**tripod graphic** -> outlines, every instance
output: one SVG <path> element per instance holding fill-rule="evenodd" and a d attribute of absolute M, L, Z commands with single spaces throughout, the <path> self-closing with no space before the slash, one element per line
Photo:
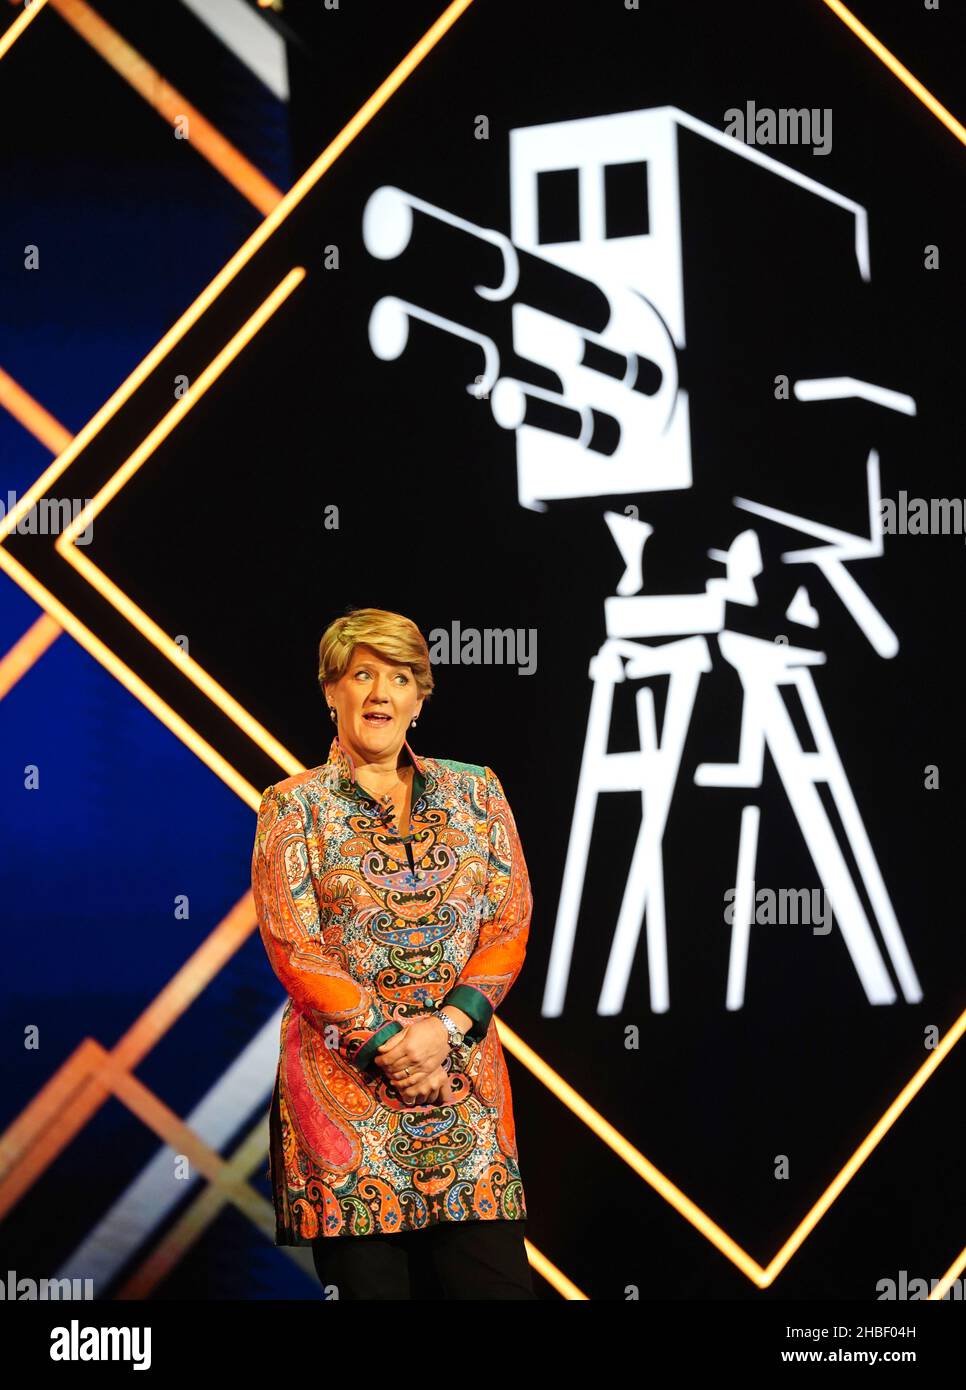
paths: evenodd
<path fill-rule="evenodd" d="M 826 662 L 822 652 L 724 629 L 724 600 L 755 604 L 754 576 L 762 571 L 756 532 L 747 530 L 736 538 L 726 555 L 711 553 L 727 564 L 727 578 L 709 581 L 704 595 L 621 597 L 605 600 L 608 636 L 589 666 L 593 692 L 543 1005 L 544 1016 L 558 1016 L 563 1009 L 598 797 L 607 792 L 641 790 L 642 815 L 598 1004 L 601 1015 L 621 1012 L 643 922 L 645 927 L 651 1009 L 662 1013 L 670 1007 L 663 863 L 664 834 L 701 675 L 712 669 L 707 634 L 715 633 L 718 650 L 740 677 L 742 702 L 738 758 L 734 763 L 701 763 L 695 773 L 695 784 L 706 787 L 760 788 L 767 746 L 868 1001 L 874 1004 L 895 1002 L 896 992 L 845 857 L 817 788 L 822 781 L 829 787 L 905 1001 L 921 999 L 920 985 L 809 668 Z M 841 562 L 881 551 L 881 525 L 872 498 L 878 495 L 878 459 L 873 450 L 867 464 L 872 539 L 854 536 L 736 498 L 737 505 L 821 537 L 826 545 L 781 556 L 786 563 L 815 562 L 828 577 L 877 651 L 891 655 L 897 648 L 895 637 Z M 744 1002 L 750 944 L 759 807 L 748 803 L 741 816 L 726 1000 L 728 1010 L 740 1009 Z M 658 733 L 652 689 L 644 685 L 635 695 L 640 751 L 607 753 L 615 686 L 619 681 L 668 676 L 666 715 Z M 619 590 L 640 582 L 640 552 L 652 528 L 631 518 L 606 515 L 629 564 Z M 802 748 L 780 687 L 794 686 L 805 712 L 815 751 Z M 655 646 L 636 640 L 691 622 L 696 634 Z M 790 605 L 786 615 L 815 626 L 817 618 L 802 587 Z"/>

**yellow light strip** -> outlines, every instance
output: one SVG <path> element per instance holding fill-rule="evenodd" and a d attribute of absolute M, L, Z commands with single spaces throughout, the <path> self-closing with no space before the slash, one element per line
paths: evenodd
<path fill-rule="evenodd" d="M 105 1102 L 110 1093 L 91 1079 L 104 1049 L 90 1038 L 85 1038 L 40 1088 L 16 1118 L 0 1136 L 0 1220 L 4 1219 L 37 1180 L 57 1158 L 70 1140 Z"/>
<path fill-rule="evenodd" d="M 8 27 L 0 38 L 0 59 L 2 59 L 28 26 L 38 15 L 48 2 L 48 0 L 33 0 L 29 7 L 23 9 L 21 13 Z"/>
<path fill-rule="evenodd" d="M 278 284 L 229 340 L 149 433 L 138 447 L 118 468 L 108 481 L 77 515 L 58 537 L 56 548 L 65 559 L 71 558 L 67 553 L 76 537 L 89 526 L 189 412 L 307 275 L 304 267 L 294 267 Z"/>
<path fill-rule="evenodd" d="M 938 1283 L 935 1289 L 931 1291 L 926 1301 L 941 1301 L 953 1283 L 966 1267 L 966 1247 L 964 1247 L 950 1268 Z"/>
<path fill-rule="evenodd" d="M 0 661 L 0 699 L 4 698 L 18 681 L 25 675 L 62 632 L 62 628 L 47 614 L 43 612 Z"/>
<path fill-rule="evenodd" d="M 73 544 L 76 536 L 85 530 L 184 418 L 307 275 L 303 266 L 289 272 L 162 418 L 141 444 L 57 538 L 55 549 L 162 654 L 289 775 L 305 770 L 303 763 L 283 745 L 188 654 L 85 554 Z"/>
<path fill-rule="evenodd" d="M 310 191 L 356 136 L 360 133 L 473 1 L 454 0 L 450 5 L 285 195 L 202 292 L 87 424 L 82 428 L 62 454 L 52 462 L 27 493 L 11 516 L 19 519 L 58 479 L 78 455 L 139 387 L 155 367 L 185 335 Z"/>
<path fill-rule="evenodd" d="M 966 1026 L 965 1009 L 927 1061 L 922 1064 L 872 1129 L 792 1234 L 769 1263 L 762 1286 L 770 1284 L 814 1228 L 854 1175 L 962 1036 Z"/>
<path fill-rule="evenodd" d="M 589 1301 L 588 1296 L 555 1265 L 533 1245 L 529 1239 L 525 1239 L 525 1247 L 530 1264 L 566 1301 Z"/>
<path fill-rule="evenodd" d="M 263 1170 L 268 1149 L 267 1115 L 257 1122 L 223 1165 L 217 1178 L 208 1181 L 176 1221 L 131 1272 L 114 1297 L 120 1301 L 146 1301 L 197 1243 L 230 1203 L 234 1203 L 270 1243 L 274 1243 L 276 1223 L 273 1205 L 249 1185 L 251 1176 Z M 294 1258 L 299 1247 L 282 1247 L 278 1250 Z M 311 1250 L 302 1246 L 302 1251 L 311 1257 Z"/>
<path fill-rule="evenodd" d="M 188 413 L 247 345 L 306 276 L 303 265 L 296 265 L 260 304 L 190 385 L 184 395 L 175 402 L 133 452 L 57 538 L 56 546 L 65 560 L 70 559 L 67 552 L 78 535 L 87 528 L 154 452 Z"/>
<path fill-rule="evenodd" d="M 828 7 L 930 111 L 957 138 L 966 145 L 966 129 L 884 45 L 838 0 L 823 0 Z"/>
<path fill-rule="evenodd" d="M 0 405 L 42 444 L 53 452 L 64 449 L 71 439 L 70 432 L 0 367 Z M 10 650 L 0 663 L 0 698 L 4 697 L 17 682 L 21 680 L 62 632 L 61 626 L 46 614 L 42 614 Z M 12 523 L 12 512 L 0 525 L 0 545 Z"/>
<path fill-rule="evenodd" d="M 81 0 L 49 0 L 54 9 L 133 89 L 171 125 L 183 120 L 188 121 L 188 138 L 184 143 L 190 145 L 263 214 L 270 212 L 281 201 L 282 193 L 179 92 L 93 9 Z"/>
<path fill-rule="evenodd" d="M 259 806 L 261 793 L 238 773 L 227 760 L 163 700 L 15 558 L 0 544 L 0 568 L 32 598 L 132 694 L 139 700 L 217 776 L 254 810 Z"/>
<path fill-rule="evenodd" d="M 42 444 L 55 454 L 68 446 L 72 437 L 69 431 L 58 421 L 8 374 L 0 367 L 0 404 L 29 432 Z"/>
<path fill-rule="evenodd" d="M 633 1170 L 745 1274 L 752 1282 L 759 1283 L 764 1272 L 761 1266 L 699 1207 L 690 1199 L 635 1147 L 497 1016 L 497 1024 L 501 1040 L 512 1054 L 526 1067 Z"/>

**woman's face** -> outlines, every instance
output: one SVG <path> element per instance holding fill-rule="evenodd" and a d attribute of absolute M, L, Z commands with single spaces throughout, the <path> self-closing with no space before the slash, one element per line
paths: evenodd
<path fill-rule="evenodd" d="M 373 761 L 398 754 L 402 747 L 411 721 L 421 711 L 423 700 L 418 695 L 416 682 L 410 666 L 385 661 L 370 647 L 359 643 L 355 648 L 346 671 L 341 679 L 324 687 L 327 700 L 338 712 L 338 737 L 356 761 Z"/>

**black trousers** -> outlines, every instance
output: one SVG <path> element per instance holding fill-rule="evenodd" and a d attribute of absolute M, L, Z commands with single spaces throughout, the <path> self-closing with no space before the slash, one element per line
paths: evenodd
<path fill-rule="evenodd" d="M 318 1237 L 312 1244 L 314 1263 L 327 1300 L 536 1299 L 524 1243 L 525 1220 L 489 1220 L 445 1221 L 421 1230 L 385 1235 Z"/>

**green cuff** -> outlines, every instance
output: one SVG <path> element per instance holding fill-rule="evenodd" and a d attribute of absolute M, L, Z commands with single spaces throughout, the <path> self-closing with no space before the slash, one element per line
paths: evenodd
<path fill-rule="evenodd" d="M 378 1048 L 390 1038 L 403 1029 L 403 1025 L 397 1021 L 390 1021 L 378 1029 L 367 1041 L 354 1057 L 353 1062 L 359 1070 L 364 1070 L 369 1064 Z"/>
<path fill-rule="evenodd" d="M 492 1006 L 486 996 L 474 987 L 463 984 L 457 984 L 445 996 L 440 1007 L 450 1004 L 469 1015 L 474 1022 L 467 1031 L 467 1036 L 476 1039 L 481 1039 L 486 1035 L 493 1012 Z"/>

